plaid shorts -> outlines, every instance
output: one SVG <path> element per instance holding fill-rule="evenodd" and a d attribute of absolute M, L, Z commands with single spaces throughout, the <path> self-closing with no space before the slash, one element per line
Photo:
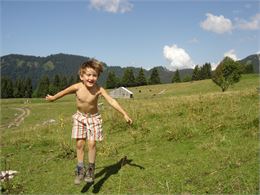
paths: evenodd
<path fill-rule="evenodd" d="M 93 141 L 93 140 L 97 141 L 101 141 L 103 140 L 102 127 L 102 119 L 100 114 L 99 113 L 93 114 L 84 114 L 78 111 L 72 116 L 73 120 L 72 134 L 72 138 L 81 138 Z"/>

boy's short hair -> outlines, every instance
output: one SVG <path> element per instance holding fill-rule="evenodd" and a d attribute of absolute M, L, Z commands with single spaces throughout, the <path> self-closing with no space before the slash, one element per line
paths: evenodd
<path fill-rule="evenodd" d="M 91 59 L 90 59 L 82 63 L 80 67 L 79 72 L 78 71 L 79 76 L 83 75 L 85 73 L 85 69 L 88 68 L 92 68 L 98 73 L 98 77 L 102 71 L 103 73 L 103 67 L 102 62 L 99 61 L 93 58 Z"/>

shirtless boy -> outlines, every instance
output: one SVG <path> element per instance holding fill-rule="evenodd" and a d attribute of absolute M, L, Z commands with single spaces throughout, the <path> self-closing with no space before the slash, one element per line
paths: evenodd
<path fill-rule="evenodd" d="M 81 82 L 74 84 L 52 96 L 48 94 L 45 99 L 49 101 L 54 101 L 68 94 L 76 93 L 77 112 L 73 116 L 72 138 L 75 138 L 76 140 L 77 162 L 78 161 L 75 173 L 76 173 L 75 184 L 79 184 L 83 179 L 88 182 L 94 182 L 94 177 L 96 154 L 96 141 L 103 141 L 102 126 L 102 121 L 101 116 L 98 111 L 98 98 L 101 94 L 109 104 L 118 111 L 122 114 L 127 123 L 132 124 L 132 120 L 116 100 L 109 96 L 105 89 L 97 85 L 97 80 L 100 74 L 103 70 L 102 63 L 94 59 L 92 59 L 83 63 L 80 68 L 79 73 L 80 78 Z M 85 170 L 83 161 L 84 159 L 84 147 L 87 139 L 88 143 L 88 161 L 89 161 L 87 169 Z"/>

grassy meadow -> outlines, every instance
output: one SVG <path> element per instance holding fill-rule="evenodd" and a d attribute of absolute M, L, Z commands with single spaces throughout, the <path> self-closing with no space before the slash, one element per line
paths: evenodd
<path fill-rule="evenodd" d="M 84 193 L 115 194 L 259 194 L 259 75 L 243 75 L 240 82 L 231 87 L 224 93 L 210 80 L 173 84 L 167 84 L 130 88 L 134 93 L 134 99 L 118 99 L 119 103 L 126 109 L 134 122 L 130 127 L 120 115 L 101 98 L 100 102 L 104 104 L 99 108 L 103 119 L 103 126 L 105 138 L 103 142 L 97 144 L 96 177 L 94 185 L 89 185 L 84 182 L 80 185 L 74 185 L 74 171 L 76 163 L 75 141 L 71 139 L 71 116 L 76 112 L 74 96 L 71 95 L 52 103 L 48 103 L 43 99 L 32 99 L 26 104 L 24 99 L 1 99 L 1 170 L 9 169 L 19 171 L 13 180 L 1 183 L 2 193 L 13 194 L 80 194 Z M 17 127 L 7 128 L 19 112 L 15 109 L 23 107 L 29 108 L 31 114 Z M 124 156 L 128 157 L 124 162 L 120 161 Z"/>

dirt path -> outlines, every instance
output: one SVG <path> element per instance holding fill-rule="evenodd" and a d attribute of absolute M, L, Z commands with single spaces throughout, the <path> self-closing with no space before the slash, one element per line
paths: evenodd
<path fill-rule="evenodd" d="M 21 107 L 23 108 L 14 108 L 14 109 L 19 111 L 21 112 L 13 121 L 8 124 L 1 125 L 0 129 L 1 128 L 5 128 L 5 127 L 9 128 L 14 127 L 12 126 L 18 127 L 24 119 L 30 115 L 30 109 L 25 107 Z"/>

